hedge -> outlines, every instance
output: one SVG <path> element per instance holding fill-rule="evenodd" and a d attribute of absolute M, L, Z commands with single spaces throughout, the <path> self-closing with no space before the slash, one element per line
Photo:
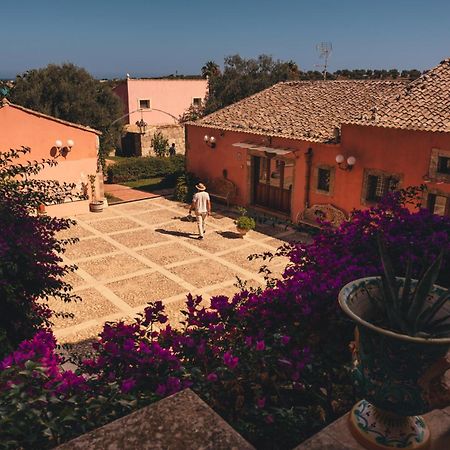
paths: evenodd
<path fill-rule="evenodd" d="M 173 174 L 175 178 L 184 172 L 185 162 L 184 155 L 177 155 L 169 158 L 165 157 L 131 157 L 117 163 L 108 167 L 107 172 L 107 177 L 108 183 L 118 183 L 137 180 L 147 178 L 164 177 Z"/>

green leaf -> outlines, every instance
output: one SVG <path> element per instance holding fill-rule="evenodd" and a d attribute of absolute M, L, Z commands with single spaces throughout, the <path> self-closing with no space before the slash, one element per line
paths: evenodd
<path fill-rule="evenodd" d="M 407 264 L 405 275 L 405 279 L 400 303 L 401 310 L 402 312 L 406 312 L 408 308 L 411 293 L 412 275 L 412 260 L 413 259 L 409 258 Z"/>
<path fill-rule="evenodd" d="M 398 310 L 398 293 L 397 282 L 394 271 L 392 263 L 387 252 L 385 244 L 379 233 L 378 233 L 377 238 L 378 247 L 381 260 L 383 267 L 384 274 L 382 275 L 383 291 L 385 296 L 386 304 L 386 309 L 389 314 L 389 309 L 393 309 Z"/>
<path fill-rule="evenodd" d="M 421 329 L 425 329 L 433 320 L 436 315 L 441 309 L 450 299 L 450 290 L 445 291 L 432 305 L 424 309 L 419 315 L 416 321 L 416 328 L 417 330 Z"/>
<path fill-rule="evenodd" d="M 407 318 L 410 323 L 414 323 L 416 325 L 416 320 L 420 312 L 423 308 L 433 286 L 439 274 L 440 269 L 443 257 L 444 250 L 441 250 L 438 256 L 425 272 L 422 278 L 419 280 L 415 290 L 413 299 L 409 309 Z"/>

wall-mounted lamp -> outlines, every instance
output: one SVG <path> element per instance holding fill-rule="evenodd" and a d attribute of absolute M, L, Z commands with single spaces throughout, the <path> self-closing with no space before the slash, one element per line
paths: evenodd
<path fill-rule="evenodd" d="M 216 138 L 214 136 L 210 136 L 206 135 L 204 137 L 204 142 L 209 146 L 212 148 L 215 148 L 216 144 Z"/>
<path fill-rule="evenodd" d="M 65 146 L 62 141 L 63 140 L 57 139 L 55 142 L 54 146 L 51 150 L 51 156 L 56 157 L 60 155 L 64 157 L 68 156 L 67 155 L 71 150 L 74 145 L 74 141 L 72 139 L 68 139 Z"/>
<path fill-rule="evenodd" d="M 148 125 L 143 119 L 142 117 L 140 120 L 136 122 L 136 126 L 137 125 L 139 129 L 139 133 L 142 135 L 145 134 L 147 125 Z"/>
<path fill-rule="evenodd" d="M 343 170 L 348 170 L 348 171 L 352 170 L 352 169 L 356 162 L 356 158 L 353 156 L 348 157 L 346 161 L 345 158 L 342 154 L 338 154 L 335 159 L 337 163 L 339 168 Z"/>

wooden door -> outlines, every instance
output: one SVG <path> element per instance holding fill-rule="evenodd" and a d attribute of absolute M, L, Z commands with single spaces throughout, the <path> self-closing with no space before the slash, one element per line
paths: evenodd
<path fill-rule="evenodd" d="M 293 163 L 276 158 L 256 157 L 252 157 L 253 191 L 253 202 L 256 205 L 290 214 L 290 210 L 293 176 Z"/>

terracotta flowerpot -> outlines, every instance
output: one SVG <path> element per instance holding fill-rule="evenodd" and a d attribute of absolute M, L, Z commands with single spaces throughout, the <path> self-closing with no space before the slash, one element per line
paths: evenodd
<path fill-rule="evenodd" d="M 103 207 L 104 207 L 103 201 L 91 201 L 93 202 L 89 203 L 89 208 L 91 212 L 97 212 L 95 213 L 101 212 L 103 211 Z"/>
<path fill-rule="evenodd" d="M 245 238 L 244 237 L 248 232 L 250 230 L 246 229 L 237 227 L 237 230 L 238 232 L 241 236 L 241 238 Z"/>
<path fill-rule="evenodd" d="M 442 386 L 442 379 L 446 370 L 450 368 L 450 362 L 446 358 L 450 345 L 450 338 L 434 338 L 430 339 L 400 334 L 380 327 L 373 324 L 377 314 L 369 297 L 381 297 L 379 277 L 369 277 L 356 280 L 344 286 L 339 294 L 339 303 L 344 312 L 358 324 L 353 345 L 354 379 L 357 388 L 366 399 L 357 403 L 350 414 L 350 429 L 357 440 L 367 448 L 378 449 L 401 448 L 425 449 L 429 447 L 429 430 L 422 418 L 415 415 L 425 413 L 437 407 L 442 407 L 450 404 L 450 392 Z M 431 302 L 445 291 L 441 286 L 435 286 L 427 302 Z M 450 301 L 440 312 L 441 318 L 450 314 Z"/>

